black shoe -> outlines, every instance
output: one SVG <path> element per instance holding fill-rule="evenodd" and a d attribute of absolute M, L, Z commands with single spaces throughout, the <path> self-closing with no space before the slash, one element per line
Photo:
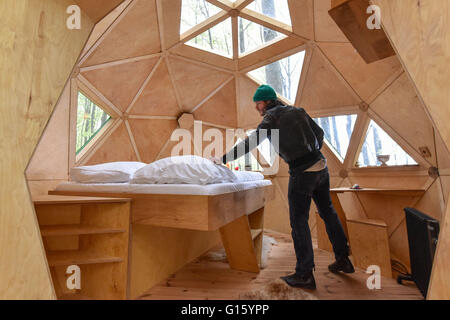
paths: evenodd
<path fill-rule="evenodd" d="M 355 271 L 353 266 L 352 263 L 348 257 L 344 257 L 346 258 L 341 258 L 337 260 L 332 264 L 328 266 L 329 271 L 333 273 L 337 273 L 340 271 L 344 272 L 345 273 L 354 273 Z"/>
<path fill-rule="evenodd" d="M 292 274 L 287 276 L 279 277 L 286 282 L 289 286 L 298 288 L 315 289 L 316 289 L 316 285 L 314 277 L 312 272 L 307 273 L 302 275 L 300 274 Z"/>

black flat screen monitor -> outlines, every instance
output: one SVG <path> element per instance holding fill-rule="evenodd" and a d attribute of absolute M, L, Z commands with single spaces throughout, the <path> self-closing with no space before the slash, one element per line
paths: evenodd
<path fill-rule="evenodd" d="M 436 249 L 439 230 L 439 222 L 433 218 L 413 208 L 405 208 L 406 219 L 410 258 L 411 270 L 412 272 L 411 277 L 424 297 L 426 297 L 431 273 L 434 256 Z"/>

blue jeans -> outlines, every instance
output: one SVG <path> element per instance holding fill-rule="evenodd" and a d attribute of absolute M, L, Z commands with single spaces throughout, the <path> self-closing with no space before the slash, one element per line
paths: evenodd
<path fill-rule="evenodd" d="M 317 207 L 320 216 L 323 220 L 325 224 L 327 233 L 334 250 L 336 259 L 349 256 L 349 249 L 346 237 L 343 228 L 336 212 L 333 206 L 330 195 L 330 182 L 328 168 L 326 168 L 318 172 L 298 172 L 294 169 L 289 171 L 290 175 L 288 191 L 288 195 L 290 216 L 290 223 L 292 230 L 292 236 L 297 260 L 296 269 L 296 274 L 304 274 L 312 271 L 314 267 L 314 258 L 312 242 L 310 230 L 308 223 L 311 199 L 313 199 Z"/>

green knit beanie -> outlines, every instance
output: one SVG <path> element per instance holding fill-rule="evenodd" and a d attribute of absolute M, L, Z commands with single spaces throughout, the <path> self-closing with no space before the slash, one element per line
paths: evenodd
<path fill-rule="evenodd" d="M 253 100 L 254 102 L 258 101 L 277 100 L 277 96 L 275 91 L 271 86 L 267 85 L 261 85 L 256 91 L 254 95 Z"/>

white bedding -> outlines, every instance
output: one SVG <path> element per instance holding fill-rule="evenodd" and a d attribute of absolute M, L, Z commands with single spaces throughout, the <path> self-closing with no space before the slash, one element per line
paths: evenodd
<path fill-rule="evenodd" d="M 115 193 L 124 193 L 128 194 L 132 193 L 145 194 L 172 194 L 195 195 L 215 195 L 240 191 L 246 190 L 259 187 L 268 186 L 272 184 L 270 180 L 264 180 L 242 181 L 244 179 L 248 179 L 252 176 L 257 177 L 251 172 L 244 172 L 246 173 L 240 176 L 241 181 L 232 183 L 221 183 L 204 185 L 192 184 L 140 184 L 118 183 L 112 183 L 88 184 L 73 182 L 66 182 L 59 185 L 54 190 L 61 191 L 96 192 Z"/>

